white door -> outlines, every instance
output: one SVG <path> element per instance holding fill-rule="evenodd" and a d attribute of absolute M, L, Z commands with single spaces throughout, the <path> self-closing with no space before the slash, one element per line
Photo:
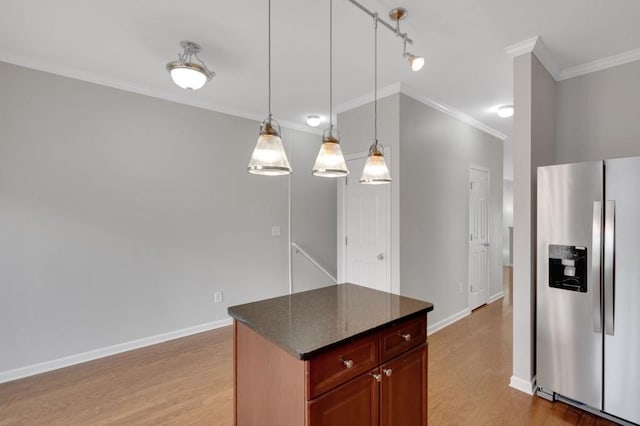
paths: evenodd
<path fill-rule="evenodd" d="M 470 172 L 469 219 L 470 240 L 469 247 L 469 290 L 470 294 L 469 301 L 470 309 L 474 309 L 487 303 L 489 276 L 489 241 L 488 237 L 489 225 L 489 213 L 488 204 L 489 194 L 488 190 L 489 176 L 488 171 L 471 168 Z"/>
<path fill-rule="evenodd" d="M 345 216 L 345 277 L 347 282 L 365 286 L 382 291 L 390 291 L 389 244 L 389 205 L 390 184 L 370 185 L 359 184 L 359 178 L 365 162 L 365 157 L 346 161 L 351 174 L 346 180 L 346 187 L 344 200 Z"/>

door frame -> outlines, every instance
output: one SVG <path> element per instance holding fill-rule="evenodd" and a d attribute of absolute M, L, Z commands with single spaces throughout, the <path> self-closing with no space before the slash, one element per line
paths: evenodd
<path fill-rule="evenodd" d="M 345 247 L 347 216 L 347 210 L 346 193 L 345 188 L 347 183 L 346 179 L 337 181 L 337 279 L 338 283 L 342 283 L 346 282 L 346 257 L 347 253 Z M 393 292 L 399 294 L 399 288 L 396 288 L 392 282 L 392 269 L 395 264 L 395 254 L 392 250 L 391 234 L 392 220 L 392 198 L 393 181 L 389 185 L 389 189 L 387 197 L 387 233 L 386 237 L 387 269 L 387 292 Z M 368 157 L 368 151 L 363 151 L 357 153 L 345 155 L 345 161 L 354 160 Z M 391 163 L 391 147 L 383 147 L 383 151 L 388 167 Z M 348 179 L 359 179 L 360 170 L 356 171 L 351 170 Z M 396 175 L 395 179 L 399 179 Z"/>
<path fill-rule="evenodd" d="M 490 298 L 491 280 L 491 247 L 492 241 L 490 240 L 492 221 L 493 223 L 490 205 L 491 197 L 491 172 L 490 168 L 473 164 L 469 164 L 468 180 L 467 181 L 469 185 L 471 181 L 471 170 L 474 170 L 487 173 L 487 242 L 489 245 L 487 248 L 487 287 L 485 293 L 486 296 L 485 305 L 489 303 Z M 468 250 L 467 261 L 467 308 L 471 311 L 471 295 L 470 276 L 471 272 L 470 268 L 471 248 L 467 241 Z M 470 192 L 467 198 L 467 235 L 470 235 Z"/>

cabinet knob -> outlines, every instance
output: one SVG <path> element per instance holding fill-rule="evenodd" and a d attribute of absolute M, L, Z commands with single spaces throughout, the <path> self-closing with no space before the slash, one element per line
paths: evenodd
<path fill-rule="evenodd" d="M 405 334 L 401 334 L 402 338 L 407 342 L 411 340 L 411 334 L 407 333 Z"/>
<path fill-rule="evenodd" d="M 374 378 L 376 382 L 381 382 L 382 378 L 382 375 L 380 374 L 375 373 L 371 374 L 373 378 Z"/>
<path fill-rule="evenodd" d="M 347 359 L 343 359 L 345 360 L 342 360 L 343 365 L 347 368 L 352 368 L 354 364 L 353 360 Z"/>
<path fill-rule="evenodd" d="M 390 377 L 392 374 L 392 369 L 383 369 L 384 374 L 388 377 Z"/>

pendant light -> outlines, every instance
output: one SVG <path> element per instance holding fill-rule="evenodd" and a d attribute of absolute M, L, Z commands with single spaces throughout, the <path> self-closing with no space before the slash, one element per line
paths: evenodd
<path fill-rule="evenodd" d="M 332 6 L 333 0 L 329 0 L 330 23 L 329 30 L 329 95 L 330 101 L 329 122 L 329 126 L 323 133 L 323 141 L 312 170 L 313 175 L 323 177 L 340 177 L 347 176 L 349 172 L 340 147 L 339 142 L 340 137 L 338 131 L 334 128 L 333 123 L 332 104 L 333 106 L 332 67 Z"/>
<path fill-rule="evenodd" d="M 271 176 L 278 175 L 285 175 L 290 174 L 292 170 L 282 143 L 280 135 L 281 131 L 279 123 L 272 119 L 271 106 L 271 0 L 268 3 L 268 117 L 260 124 L 260 134 L 250 160 L 248 167 L 248 172 L 254 174 Z"/>
<path fill-rule="evenodd" d="M 384 157 L 382 145 L 378 143 L 377 130 L 377 33 L 378 15 L 376 12 L 374 15 L 374 143 L 370 146 L 368 156 L 360 179 L 360 183 L 367 184 L 384 184 L 392 182 Z"/>

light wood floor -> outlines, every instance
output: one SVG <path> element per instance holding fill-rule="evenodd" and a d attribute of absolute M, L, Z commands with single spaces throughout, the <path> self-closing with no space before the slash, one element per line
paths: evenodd
<path fill-rule="evenodd" d="M 13 382 L 0 385 L 0 425 L 160 425 L 232 425 L 232 329 L 227 327 L 216 330 Z M 429 424 L 433 426 L 446 425 L 606 425 L 612 424 L 561 403 L 551 403 L 536 397 L 531 397 L 507 387 L 512 369 L 511 352 L 512 332 L 510 283 L 507 279 L 505 299 L 477 310 L 470 316 L 436 333 L 429 337 Z"/>

